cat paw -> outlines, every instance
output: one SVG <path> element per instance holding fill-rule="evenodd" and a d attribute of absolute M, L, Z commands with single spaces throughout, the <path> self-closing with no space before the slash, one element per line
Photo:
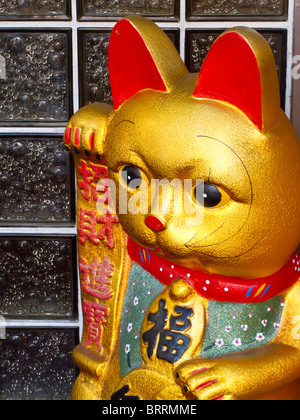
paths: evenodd
<path fill-rule="evenodd" d="M 176 382 L 180 385 L 187 396 L 192 396 L 199 400 L 229 400 L 234 399 L 229 385 L 226 376 L 223 371 L 221 366 L 213 362 L 192 360 L 192 361 L 185 362 L 178 367 L 175 374 Z"/>
<path fill-rule="evenodd" d="M 83 154 L 87 156 L 93 156 L 100 160 L 102 159 L 103 153 L 103 146 L 106 134 L 106 130 L 108 123 L 109 117 L 112 112 L 112 106 L 105 104 L 94 103 L 94 104 L 88 105 L 79 110 L 71 119 L 68 124 L 64 136 L 65 145 L 70 152 L 77 154 Z"/>

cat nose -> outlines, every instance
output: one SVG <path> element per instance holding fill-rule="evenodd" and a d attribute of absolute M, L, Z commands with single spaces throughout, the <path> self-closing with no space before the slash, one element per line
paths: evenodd
<path fill-rule="evenodd" d="M 150 229 L 155 232 L 159 232 L 163 230 L 164 230 L 165 226 L 163 222 L 157 217 L 152 215 L 150 215 L 146 217 L 145 222 L 146 226 Z"/>

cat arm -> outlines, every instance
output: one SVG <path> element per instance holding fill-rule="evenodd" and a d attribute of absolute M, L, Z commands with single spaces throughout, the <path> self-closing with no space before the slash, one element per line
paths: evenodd
<path fill-rule="evenodd" d="M 199 400 L 236 399 L 255 399 L 272 392 L 291 383 L 300 377 L 300 353 L 298 349 L 282 344 L 272 344 L 258 350 L 248 351 L 242 354 L 213 359 L 196 359 L 188 361 L 182 364 L 177 368 L 176 373 L 177 382 L 181 384 L 185 391 L 192 394 Z"/>

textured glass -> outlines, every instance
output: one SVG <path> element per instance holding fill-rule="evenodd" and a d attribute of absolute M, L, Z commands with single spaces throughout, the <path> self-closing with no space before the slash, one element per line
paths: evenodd
<path fill-rule="evenodd" d="M 111 95 L 108 68 L 108 48 L 110 32 L 81 32 L 80 36 L 81 40 L 81 76 L 80 80 L 82 84 L 80 85 L 81 106 L 91 103 L 96 102 L 112 103 L 112 99 Z"/>
<path fill-rule="evenodd" d="M 71 238 L 42 238 L 38 237 L 32 238 L 25 237 L 17 238 L 1 237 L 0 242 L 0 315 L 9 318 L 41 318 L 45 319 L 54 318 L 73 318 L 77 311 L 74 302 L 76 298 L 76 274 L 74 274 L 73 265 L 76 261 L 75 248 L 75 240 Z"/>
<path fill-rule="evenodd" d="M 186 62 L 187 66 L 191 72 L 199 72 L 206 56 L 213 43 L 222 32 L 223 31 L 207 31 L 187 30 L 186 51 Z M 273 52 L 277 68 L 281 90 L 281 96 L 282 106 L 283 108 L 285 103 L 286 73 L 286 31 L 275 31 L 259 31 L 265 38 L 268 42 Z"/>
<path fill-rule="evenodd" d="M 44 19 L 49 18 L 62 19 L 66 19 L 70 13 L 68 13 L 69 7 L 69 0 L 4 0 L 0 0 L 0 20 L 31 19 Z"/>
<path fill-rule="evenodd" d="M 167 18 L 175 18 L 178 14 L 180 0 L 80 0 L 79 14 L 84 18 L 101 18 L 106 17 L 110 18 L 119 17 L 129 14 L 140 14 L 149 17 L 157 17 L 162 19 Z"/>
<path fill-rule="evenodd" d="M 50 223 L 58 225 L 70 225 L 74 220 L 74 185 L 72 175 L 72 165 L 70 161 L 70 154 L 65 150 L 61 137 L 5 137 L 0 137 L 0 160 L 1 164 L 0 181 L 0 225 L 18 224 L 23 225 L 45 225 Z"/>
<path fill-rule="evenodd" d="M 81 83 L 80 88 L 80 102 L 81 106 L 96 102 L 112 103 L 110 84 L 108 69 L 108 48 L 110 33 L 109 31 L 82 31 L 80 34 L 80 67 L 81 75 L 80 79 Z M 179 50 L 179 30 L 165 30 L 166 33 L 177 48 Z"/>
<path fill-rule="evenodd" d="M 0 31 L 0 120 L 2 124 L 6 122 L 15 123 L 23 122 L 30 123 L 53 123 L 66 122 L 70 114 L 70 76 L 68 36 L 67 32 L 33 32 L 29 31 L 19 32 L 12 32 Z"/>
<path fill-rule="evenodd" d="M 7 329 L 6 334 L 6 339 L 0 341 L 0 400 L 70 400 L 73 385 L 75 380 L 76 372 L 71 355 L 73 348 L 78 344 L 78 329 L 27 329 Z"/>
<path fill-rule="evenodd" d="M 284 18 L 287 14 L 288 0 L 187 0 L 187 6 L 188 15 L 191 19 L 200 18 L 220 18 L 222 19 L 235 18 L 242 19 L 240 18 L 257 19 L 255 20 L 261 19 Z"/>

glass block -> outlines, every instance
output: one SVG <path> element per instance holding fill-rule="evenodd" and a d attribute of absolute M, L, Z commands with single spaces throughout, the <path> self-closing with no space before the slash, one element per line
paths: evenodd
<path fill-rule="evenodd" d="M 179 10 L 180 0 L 80 0 L 79 5 L 79 16 L 83 19 L 87 19 L 91 20 L 107 18 L 107 19 L 112 20 L 130 14 L 136 14 L 148 17 L 154 17 L 158 20 L 177 20 L 179 15 Z"/>
<path fill-rule="evenodd" d="M 73 266 L 76 261 L 76 244 L 75 237 L 59 237 L 55 238 L 47 237 L 24 237 L 15 238 L 11 237 L 0 237 L 0 314 L 6 318 L 15 319 L 25 318 L 34 319 L 62 319 L 73 318 L 77 314 L 76 295 L 77 282 L 76 271 Z"/>
<path fill-rule="evenodd" d="M 283 20 L 287 19 L 288 4 L 288 0 L 186 0 L 187 16 L 189 20 L 209 19 L 220 20 L 230 20 L 234 19 L 243 20 Z"/>
<path fill-rule="evenodd" d="M 108 47 L 110 35 L 110 31 L 80 31 L 80 86 L 80 105 L 81 107 L 94 102 L 99 102 L 112 104 L 112 101 L 108 68 Z M 165 32 L 169 37 L 179 51 L 179 30 L 175 30 L 165 30 Z"/>
<path fill-rule="evenodd" d="M 68 19 L 70 15 L 69 13 L 70 7 L 69 0 L 9 0 L 11 1 L 4 0 L 0 0 L 0 20 L 20 20 L 24 19 L 28 20 L 47 19 L 51 18 L 58 19 Z"/>
<path fill-rule="evenodd" d="M 35 125 L 39 123 L 63 123 L 67 122 L 72 112 L 71 101 L 71 89 L 70 85 L 71 75 L 69 36 L 69 32 L 49 32 L 31 31 L 10 32 L 1 30 L 0 35 L 0 124 L 5 125 L 14 125 L 22 123 L 29 125 Z"/>
<path fill-rule="evenodd" d="M 187 30 L 186 49 L 185 56 L 186 65 L 191 72 L 199 72 L 206 56 L 211 47 L 214 42 L 223 31 L 215 30 L 206 31 L 198 30 Z M 258 30 L 265 38 L 268 42 L 272 50 L 274 55 L 278 73 L 281 92 L 281 100 L 283 109 L 285 105 L 286 75 L 286 58 L 287 38 L 287 34 L 285 30 L 274 30 L 270 31 L 262 30 Z"/>
<path fill-rule="evenodd" d="M 61 329 L 20 329 L 8 328 L 6 332 L 6 339 L 0 341 L 0 400 L 70 400 L 73 385 L 76 378 L 76 369 L 72 360 L 72 350 L 78 343 L 78 330 L 69 328 Z"/>
<path fill-rule="evenodd" d="M 75 189 L 73 173 L 73 161 L 70 154 L 65 150 L 61 137 L 52 136 L 42 137 L 14 137 L 0 136 L 0 159 L 1 163 L 0 184 L 0 226 L 11 225 L 46 225 L 53 224 L 57 226 L 62 225 L 71 225 L 75 223 Z"/>

